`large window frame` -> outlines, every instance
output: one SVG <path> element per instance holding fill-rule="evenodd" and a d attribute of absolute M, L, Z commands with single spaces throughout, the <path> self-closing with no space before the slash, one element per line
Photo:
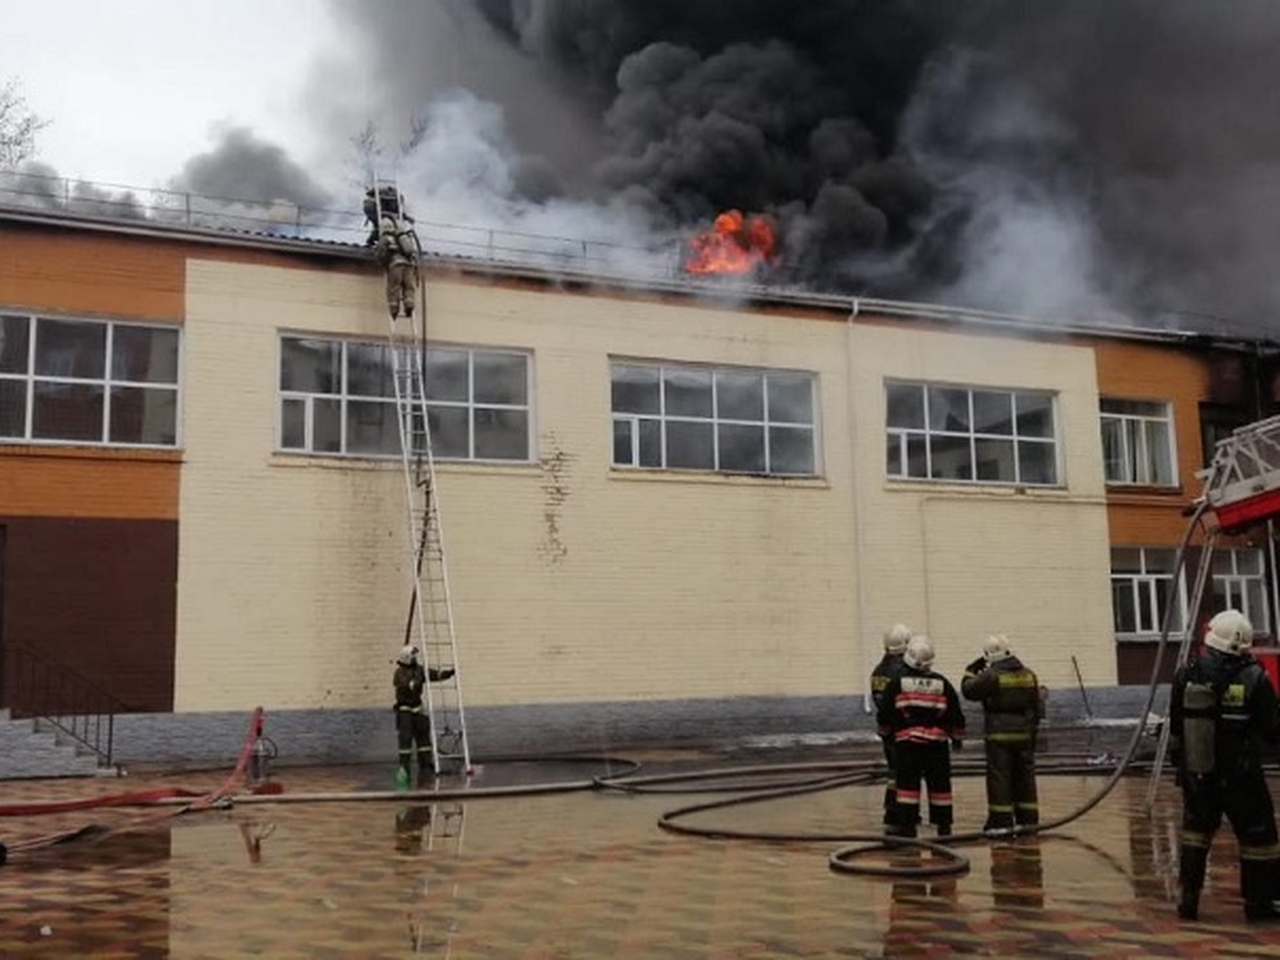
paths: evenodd
<path fill-rule="evenodd" d="M 646 361 L 616 358 L 610 361 L 613 467 L 630 471 L 672 471 L 775 478 L 817 478 L 821 462 L 817 376 L 809 371 L 738 366 Z"/>
<path fill-rule="evenodd" d="M 1056 393 L 902 380 L 885 380 L 886 472 L 889 479 L 983 485 L 1062 487 Z"/>
<path fill-rule="evenodd" d="M 1133 400 L 1115 397 L 1103 397 L 1100 401 L 1100 419 L 1105 481 L 1109 486 L 1138 486 L 1176 489 L 1179 483 L 1177 466 L 1176 443 L 1172 405 L 1166 401 Z"/>
<path fill-rule="evenodd" d="M 1156 640 L 1160 636 L 1166 604 L 1171 601 L 1175 604 L 1170 622 L 1170 636 L 1181 635 L 1185 628 L 1187 613 L 1185 569 L 1174 578 L 1177 550 L 1171 547 L 1111 547 L 1111 573 L 1113 625 L 1117 640 L 1130 641 Z"/>
<path fill-rule="evenodd" d="M 180 444 L 183 331 L 178 325 L 129 322 L 75 317 L 52 317 L 0 310 L 0 443 L 13 444 L 95 446 L 115 448 L 176 449 Z"/>
<path fill-rule="evenodd" d="M 1247 616 L 1258 634 L 1271 634 L 1269 593 L 1266 560 L 1263 550 L 1255 548 L 1219 548 L 1214 551 L 1211 570 L 1212 589 L 1219 609 L 1237 609 Z"/>
<path fill-rule="evenodd" d="M 314 335 L 301 332 L 280 333 L 276 449 L 282 453 L 353 458 L 388 458 L 402 455 L 391 352 L 388 342 Z M 449 462 L 528 463 L 533 460 L 532 353 L 517 348 L 440 345 L 426 347 L 425 388 L 434 459 Z"/>

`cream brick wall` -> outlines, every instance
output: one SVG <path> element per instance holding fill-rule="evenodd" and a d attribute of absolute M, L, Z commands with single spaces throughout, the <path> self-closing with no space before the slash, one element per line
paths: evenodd
<path fill-rule="evenodd" d="M 1090 351 L 996 340 L 974 350 L 971 337 L 763 315 L 722 305 L 670 304 L 551 289 L 517 289 L 461 279 L 436 279 L 428 284 L 429 335 L 436 342 L 529 349 L 533 356 L 535 462 L 524 465 L 441 465 L 440 490 L 466 703 L 471 705 L 861 693 L 884 626 L 899 616 L 956 641 L 955 663 L 990 626 L 992 601 L 1037 596 L 1000 627 L 1048 644 L 1075 643 L 1088 678 L 1108 683 L 1109 629 L 1106 536 Z M 400 466 L 274 454 L 280 329 L 378 337 L 386 332 L 379 277 L 192 261 L 187 276 L 187 328 L 176 698 L 178 710 L 389 704 L 390 661 L 400 642 L 408 595 Z M 611 356 L 809 370 L 819 378 L 824 479 L 798 482 L 612 471 L 609 366 Z M 1018 498 L 885 483 L 882 385 L 884 375 L 1059 389 L 1070 489 Z M 1067 682 L 1062 657 L 1027 656 L 1050 681 Z M 970 536 L 984 537 L 990 561 L 965 561 Z M 1066 582 L 1061 602 L 1043 595 Z M 855 499 L 851 469 L 862 477 Z"/>

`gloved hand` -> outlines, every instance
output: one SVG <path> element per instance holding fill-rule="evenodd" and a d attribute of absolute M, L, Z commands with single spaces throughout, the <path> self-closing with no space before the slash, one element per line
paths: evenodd
<path fill-rule="evenodd" d="M 953 753 L 958 753 L 962 751 L 963 747 L 963 740 L 959 739 L 951 739 L 951 749 Z"/>

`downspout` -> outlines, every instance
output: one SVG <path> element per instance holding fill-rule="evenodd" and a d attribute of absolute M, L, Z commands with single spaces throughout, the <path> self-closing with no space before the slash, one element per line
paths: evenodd
<path fill-rule="evenodd" d="M 858 684 L 864 688 L 864 714 L 873 713 L 873 701 L 870 693 L 869 678 L 878 661 L 879 649 L 872 641 L 872 633 L 868 620 L 868 590 L 865 561 L 867 553 L 864 518 L 863 489 L 859 474 L 857 410 L 854 370 L 854 322 L 860 311 L 860 301 L 856 296 L 852 301 L 846 324 L 846 414 L 848 418 L 850 481 L 852 488 L 852 517 L 854 541 L 854 573 L 856 580 L 856 611 L 854 619 L 857 634 L 856 641 L 862 648 L 864 668 Z"/>

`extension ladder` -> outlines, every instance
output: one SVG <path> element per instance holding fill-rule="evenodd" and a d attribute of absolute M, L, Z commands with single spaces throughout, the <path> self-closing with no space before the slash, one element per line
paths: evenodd
<path fill-rule="evenodd" d="M 433 455 L 426 392 L 426 300 L 419 257 L 417 290 L 418 306 L 411 317 L 390 317 L 388 346 L 396 405 L 405 491 L 407 542 L 411 588 L 404 643 L 418 647 L 429 678 L 423 694 L 430 726 L 434 773 L 473 773 L 465 722 L 460 674 Z M 373 179 L 379 224 L 382 217 L 382 187 L 393 189 L 398 202 L 400 195 L 395 182 Z M 449 671 L 448 678 L 434 681 L 430 678 Z M 397 220 L 404 216 L 404 210 L 396 210 Z"/>

